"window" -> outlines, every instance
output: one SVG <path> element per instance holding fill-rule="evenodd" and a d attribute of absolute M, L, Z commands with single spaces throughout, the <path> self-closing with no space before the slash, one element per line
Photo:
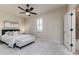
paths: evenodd
<path fill-rule="evenodd" d="M 42 32 L 43 30 L 43 19 L 41 18 L 39 19 L 37 19 L 37 30 L 38 32 Z"/>

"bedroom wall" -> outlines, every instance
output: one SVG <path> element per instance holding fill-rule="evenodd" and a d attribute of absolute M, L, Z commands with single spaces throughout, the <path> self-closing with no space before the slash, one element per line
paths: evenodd
<path fill-rule="evenodd" d="M 4 27 L 4 21 L 8 21 L 17 22 L 19 25 L 19 29 L 22 31 L 24 28 L 24 19 L 18 16 L 17 16 L 10 14 L 0 12 L 0 36 L 1 34 L 1 29 L 5 28 Z"/>
<path fill-rule="evenodd" d="M 57 42 L 61 42 L 62 44 L 63 40 L 63 27 L 64 15 L 66 11 L 66 8 L 60 8 L 62 9 L 58 9 L 47 13 L 35 16 L 31 17 L 30 16 L 27 20 L 26 18 L 26 32 L 27 32 L 34 35 L 38 38 L 40 38 L 50 41 Z M 36 20 L 40 18 L 44 19 L 43 20 L 43 32 L 37 32 L 36 29 Z"/>

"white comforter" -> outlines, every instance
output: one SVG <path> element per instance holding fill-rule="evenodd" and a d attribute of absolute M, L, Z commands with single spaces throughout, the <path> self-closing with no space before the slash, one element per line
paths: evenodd
<path fill-rule="evenodd" d="M 11 36 L 9 35 L 3 35 L 0 40 L 6 43 L 11 47 L 13 48 L 14 44 L 20 41 L 22 42 L 30 40 L 29 38 L 34 38 L 34 36 L 30 35 L 26 34 L 28 35 L 24 35 L 22 34 L 20 35 Z"/>

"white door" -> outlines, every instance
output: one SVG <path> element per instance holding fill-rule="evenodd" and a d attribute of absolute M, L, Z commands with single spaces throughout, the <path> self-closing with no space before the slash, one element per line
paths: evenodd
<path fill-rule="evenodd" d="M 74 52 L 75 50 L 75 34 L 74 36 L 75 32 L 75 16 L 74 18 L 75 14 L 74 10 L 70 10 L 65 14 L 64 19 L 64 43 L 65 47 L 69 49 L 70 51 Z"/>

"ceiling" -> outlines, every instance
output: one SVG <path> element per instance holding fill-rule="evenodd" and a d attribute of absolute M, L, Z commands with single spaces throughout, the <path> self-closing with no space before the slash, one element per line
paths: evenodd
<path fill-rule="evenodd" d="M 20 6 L 24 8 L 26 8 L 26 5 L 22 4 L 0 4 L 0 12 L 8 13 L 22 17 L 30 17 L 25 14 L 21 14 L 18 12 L 23 11 L 18 8 L 18 6 Z M 34 8 L 33 12 L 37 12 L 35 13 L 40 14 L 48 12 L 59 8 L 63 8 L 67 6 L 66 4 L 31 4 L 30 6 L 34 7 Z"/>

